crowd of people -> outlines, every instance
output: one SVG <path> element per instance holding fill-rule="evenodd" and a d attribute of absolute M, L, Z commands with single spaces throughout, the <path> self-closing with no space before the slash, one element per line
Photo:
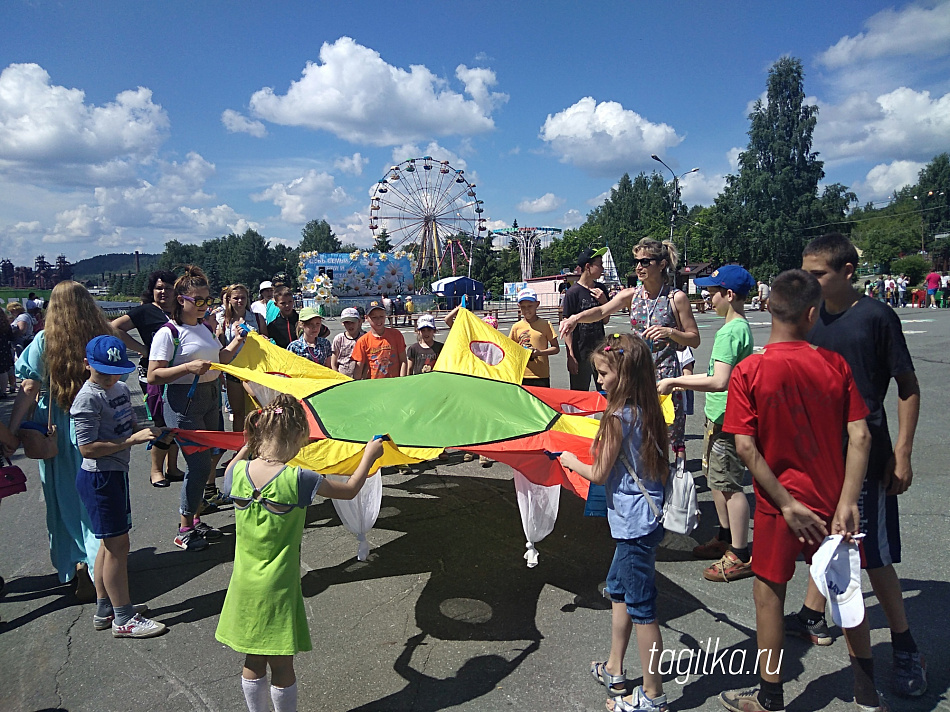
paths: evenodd
<path fill-rule="evenodd" d="M 538 314 L 538 293 L 526 287 L 517 296 L 521 318 L 510 328 L 509 337 L 530 352 L 523 383 L 550 387 L 550 358 L 565 345 L 571 389 L 588 390 L 596 382 L 607 401 L 590 453 L 559 453 L 561 465 L 606 489 L 606 515 L 616 547 L 605 590 L 612 603 L 610 655 L 591 664 L 590 674 L 607 689 L 609 710 L 667 710 L 668 704 L 654 651 L 662 648 L 655 580 L 656 553 L 664 534 L 661 511 L 670 477 L 686 477 L 685 424 L 694 391 L 705 392 L 704 471 L 718 518 L 718 532 L 694 549 L 706 580 L 725 583 L 753 577 L 758 649 L 778 661 L 787 634 L 824 646 L 833 641 L 825 616 L 827 597 L 838 622 L 838 593 L 819 588 L 812 579 L 800 610 L 785 616 L 785 593 L 800 554 L 810 563 L 827 535 L 836 535 L 859 553 L 891 629 L 894 690 L 904 697 L 926 692 L 926 665 L 910 630 L 894 565 L 901 561 L 898 497 L 912 484 L 911 452 L 919 409 L 919 388 L 897 314 L 851 286 L 859 257 L 848 239 L 834 233 L 813 240 L 803 251 L 802 268 L 777 275 L 765 293 L 744 267 L 725 264 L 695 284 L 709 291 L 711 306 L 722 319 L 705 374 L 692 374 L 700 334 L 688 297 L 671 282 L 679 259 L 673 244 L 644 238 L 633 250 L 638 285 L 610 294 L 602 282 L 604 249 L 586 249 L 577 257 L 578 279 L 564 294 L 559 331 Z M 110 323 L 81 284 L 63 281 L 53 289 L 43 329 L 17 315 L 7 337 L 19 386 L 8 425 L 0 425 L 0 439 L 7 454 L 18 448 L 25 421 L 47 422 L 57 453 L 39 462 L 52 564 L 80 601 L 97 603 L 92 623 L 117 637 L 148 638 L 166 631 L 129 597 L 127 564 L 132 516 L 129 489 L 130 448 L 151 442 L 150 481 L 157 488 L 181 479 L 174 545 L 187 552 L 204 549 L 224 535 L 201 517 L 226 501 L 234 504 L 236 527 L 235 564 L 215 637 L 244 656 L 241 684 L 249 711 L 297 709 L 293 655 L 311 647 L 298 570 L 305 509 L 316 497 L 353 498 L 383 450 L 380 439 L 369 441 L 355 474 L 343 483 L 288 464 L 307 441 L 310 428 L 300 403 L 288 395 L 256 408 L 241 382 L 210 368 L 234 360 L 252 331 L 303 358 L 357 379 L 404 377 L 432 372 L 442 348 L 432 314 L 419 314 L 411 346 L 396 327 L 391 300 L 371 303 L 364 318 L 355 307 L 342 310 L 343 331 L 331 340 L 319 310 L 296 310 L 290 289 L 261 282 L 255 302 L 247 285 L 230 285 L 216 298 L 203 271 L 189 265 L 181 275 L 161 270 L 151 273 L 141 305 Z M 876 683 L 867 618 L 842 624 L 848 648 L 857 710 L 889 710 Z M 222 492 L 215 485 L 220 451 L 176 450 L 168 429 L 224 430 L 227 411 L 246 443 L 226 466 Z M 722 692 L 721 705 L 736 712 L 785 709 L 780 666 L 765 665 L 757 688 Z M 744 308 L 751 293 L 766 304 L 773 320 L 767 345 L 756 353 Z M 137 369 L 151 426 L 139 427 L 124 376 Z M 644 682 L 630 693 L 623 662 L 634 629 Z M 898 388 L 898 436 L 892 444 L 883 399 L 893 378 Z M 744 481 L 746 468 L 753 474 L 755 538 L 749 542 L 751 508 Z M 625 309 L 631 328 L 607 333 L 610 317 Z M 658 396 L 671 397 L 674 417 L 666 424 Z M 16 340 L 29 328 L 31 338 L 16 352 Z M 128 359 L 128 350 L 142 355 L 138 366 Z M 443 319 L 451 329 L 458 308 Z"/>

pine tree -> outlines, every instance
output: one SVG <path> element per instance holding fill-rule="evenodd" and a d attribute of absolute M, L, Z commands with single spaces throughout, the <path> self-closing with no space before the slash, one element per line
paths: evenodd
<path fill-rule="evenodd" d="M 769 71 L 766 100 L 756 102 L 750 116 L 749 142 L 745 151 L 739 155 L 739 175 L 727 176 L 727 185 L 716 201 L 718 233 L 724 258 L 738 261 L 761 278 L 801 265 L 801 251 L 808 238 L 806 230 L 821 223 L 822 210 L 817 191 L 819 181 L 824 177 L 823 163 L 812 150 L 813 133 L 817 120 L 818 106 L 806 104 L 801 60 L 787 56 L 776 62 Z"/>

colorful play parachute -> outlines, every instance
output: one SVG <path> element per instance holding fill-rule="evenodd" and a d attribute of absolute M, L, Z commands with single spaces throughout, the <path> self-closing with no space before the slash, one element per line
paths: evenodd
<path fill-rule="evenodd" d="M 569 450 L 591 463 L 590 448 L 599 423 L 588 416 L 603 411 L 607 402 L 600 394 L 520 385 L 529 352 L 464 309 L 459 311 L 433 372 L 401 378 L 356 381 L 278 348 L 253 332 L 232 364 L 213 366 L 246 382 L 258 403 L 266 403 L 277 393 L 288 393 L 300 399 L 310 420 L 311 440 L 292 463 L 327 474 L 351 474 L 359 463 L 365 443 L 376 434 L 386 433 L 390 435 L 379 466 L 407 465 L 436 458 L 446 447 L 471 452 L 510 465 L 534 487 L 555 490 L 561 485 L 583 498 L 587 498 L 589 482 L 564 468 L 550 454 Z M 183 447 L 208 446 L 238 449 L 243 443 L 243 434 L 214 431 L 183 431 L 178 434 Z M 537 493 L 526 498 L 539 500 Z"/>

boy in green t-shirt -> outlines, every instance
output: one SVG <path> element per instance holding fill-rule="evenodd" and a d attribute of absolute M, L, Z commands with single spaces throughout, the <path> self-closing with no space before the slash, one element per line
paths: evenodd
<path fill-rule="evenodd" d="M 705 444 L 707 481 L 712 492 L 720 525 L 718 535 L 708 542 L 694 548 L 694 554 L 699 558 L 718 560 L 703 571 L 704 578 L 711 581 L 726 582 L 753 576 L 748 538 L 750 508 L 742 484 L 745 469 L 737 453 L 734 435 L 721 431 L 726 408 L 728 384 L 733 368 L 753 351 L 753 335 L 744 314 L 744 300 L 756 283 L 750 273 L 739 265 L 724 265 L 707 277 L 695 280 L 696 286 L 708 288 L 714 310 L 727 321 L 716 334 L 707 374 L 663 379 L 658 382 L 658 390 L 661 395 L 669 394 L 675 387 L 707 392 L 705 407 Z"/>

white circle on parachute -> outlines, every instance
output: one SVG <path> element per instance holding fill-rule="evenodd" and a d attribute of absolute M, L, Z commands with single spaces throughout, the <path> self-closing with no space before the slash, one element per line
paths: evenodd
<path fill-rule="evenodd" d="M 470 349 L 474 355 L 487 364 L 493 366 L 499 365 L 505 356 L 504 351 L 496 344 L 484 341 L 472 341 L 470 344 Z"/>

